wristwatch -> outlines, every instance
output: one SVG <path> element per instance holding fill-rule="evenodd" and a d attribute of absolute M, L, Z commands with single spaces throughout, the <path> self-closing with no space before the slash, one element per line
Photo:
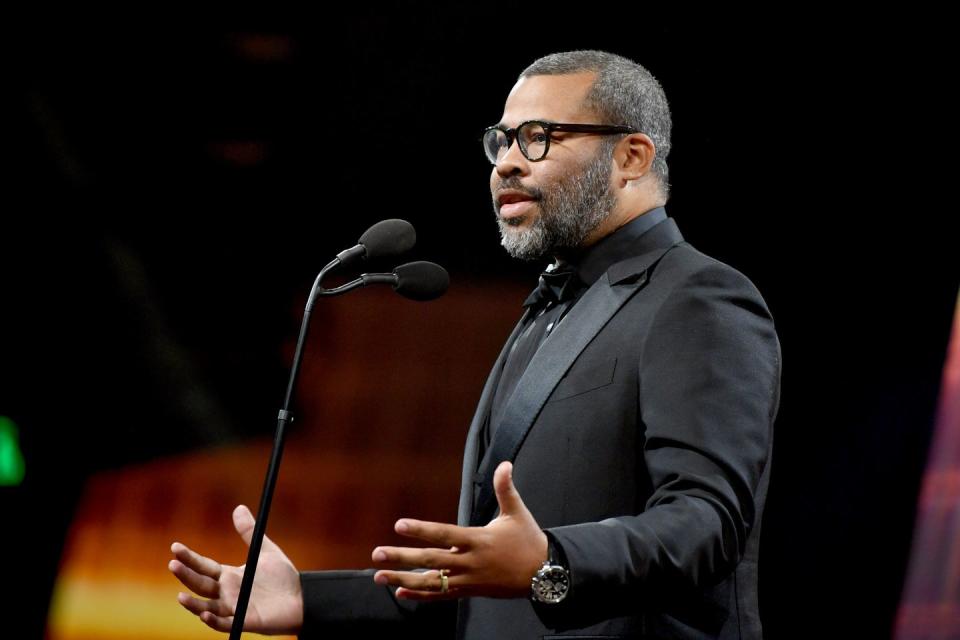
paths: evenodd
<path fill-rule="evenodd" d="M 552 537 L 548 533 L 548 558 L 533 577 L 531 583 L 531 597 L 533 601 L 550 604 L 560 603 L 568 594 L 570 587 L 570 576 L 568 571 L 562 564 Z"/>

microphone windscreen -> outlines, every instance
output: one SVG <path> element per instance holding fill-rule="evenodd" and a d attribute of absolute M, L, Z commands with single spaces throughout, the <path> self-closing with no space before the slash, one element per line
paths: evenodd
<path fill-rule="evenodd" d="M 444 294 L 449 286 L 449 275 L 443 267 L 434 263 L 422 261 L 416 261 L 399 266 L 392 272 L 398 277 L 398 281 L 394 288 L 400 294 L 411 299 L 421 301 L 432 300 Z"/>
<path fill-rule="evenodd" d="M 412 249 L 416 241 L 416 234 L 414 228 L 409 222 L 399 219 L 387 219 L 372 225 L 360 238 L 358 242 L 366 248 L 365 258 L 372 259 L 399 255 Z"/>

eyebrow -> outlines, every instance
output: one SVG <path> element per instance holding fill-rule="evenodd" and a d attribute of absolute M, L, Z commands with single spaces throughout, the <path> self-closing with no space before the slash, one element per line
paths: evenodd
<path fill-rule="evenodd" d="M 521 121 L 518 125 L 524 123 L 522 122 L 537 121 L 542 122 L 550 124 L 556 124 L 556 121 L 548 119 L 540 118 L 532 118 L 527 120 Z M 511 128 L 501 121 L 492 126 L 496 127 Z"/>

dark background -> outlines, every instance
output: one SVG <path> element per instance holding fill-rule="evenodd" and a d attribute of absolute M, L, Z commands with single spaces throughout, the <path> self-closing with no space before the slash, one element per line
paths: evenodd
<path fill-rule="evenodd" d="M 936 122 L 946 83 L 944 43 L 930 27 L 938 21 L 895 17 L 868 20 L 815 16 L 663 22 L 615 12 L 582 20 L 559 12 L 394 6 L 342 16 L 282 21 L 260 19 L 214 28 L 187 28 L 187 20 L 22 25 L 5 44 L 11 66 L 3 127 L 7 166 L 0 240 L 0 412 L 19 423 L 28 474 L 23 486 L 0 489 L 6 581 L 28 597 L 17 603 L 13 637 L 39 637 L 64 535 L 85 477 L 97 471 L 208 445 L 270 434 L 272 422 L 249 417 L 274 412 L 285 384 L 287 363 L 276 356 L 299 322 L 289 312 L 323 264 L 378 219 L 403 216 L 418 228 L 417 256 L 447 266 L 455 283 L 534 282 L 538 266 L 515 263 L 500 249 L 488 191 L 489 167 L 476 140 L 483 127 L 497 121 L 516 75 L 540 54 L 595 47 L 636 59 L 660 79 L 672 105 L 674 124 L 669 210 L 692 245 L 744 271 L 763 293 L 777 322 L 785 362 L 771 488 L 764 525 L 760 600 L 767 637 L 887 636 L 899 598 L 958 282 L 958 239 L 950 233 L 955 204 L 933 192 L 945 175 L 945 139 Z M 187 401 L 172 380 L 184 366 L 218 407 Z"/>

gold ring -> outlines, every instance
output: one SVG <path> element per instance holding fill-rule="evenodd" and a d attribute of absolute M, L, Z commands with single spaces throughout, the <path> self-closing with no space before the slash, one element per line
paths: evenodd
<path fill-rule="evenodd" d="M 448 593 L 448 577 L 445 573 L 449 570 L 443 569 L 440 570 L 441 587 L 440 592 L 443 593 Z"/>

